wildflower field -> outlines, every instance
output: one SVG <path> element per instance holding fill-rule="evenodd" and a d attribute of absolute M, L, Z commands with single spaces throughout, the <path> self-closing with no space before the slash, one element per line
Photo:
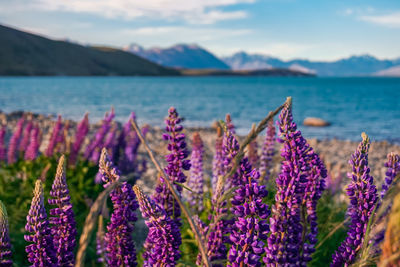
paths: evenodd
<path fill-rule="evenodd" d="M 168 110 L 163 137 L 168 154 L 156 155 L 152 146 L 145 140 L 150 127 L 138 127 L 134 113 L 124 125 L 120 126 L 114 122 L 114 111 L 108 112 L 94 134 L 90 134 L 88 114 L 73 129 L 59 117 L 52 127 L 47 143 L 43 144 L 42 130 L 33 118 L 21 117 L 11 134 L 4 125 L 0 131 L 0 266 L 262 266 L 400 266 L 400 156 L 388 150 L 385 177 L 372 177 L 368 161 L 370 138 L 362 132 L 359 145 L 352 155 L 348 155 L 348 177 L 341 181 L 330 174 L 323 161 L 302 135 L 293 119 L 291 97 L 270 113 L 242 139 L 235 134 L 234 120 L 229 117 L 218 123 L 212 158 L 205 158 L 205 147 L 201 134 L 195 132 L 189 141 L 181 119 L 175 107 Z M 151 193 L 147 193 L 137 183 L 148 169 L 154 169 L 157 180 Z M 264 144 L 258 148 L 256 137 L 265 133 Z M 146 152 L 146 156 L 138 157 L 139 148 Z M 280 169 L 277 174 L 271 169 Z"/>

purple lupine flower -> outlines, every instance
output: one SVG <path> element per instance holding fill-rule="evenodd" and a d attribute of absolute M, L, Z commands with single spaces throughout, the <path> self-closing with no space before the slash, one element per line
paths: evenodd
<path fill-rule="evenodd" d="M 186 191 L 186 197 L 190 206 L 196 213 L 200 213 L 203 209 L 203 189 L 204 185 L 203 168 L 203 155 L 204 153 L 203 142 L 198 132 L 193 133 L 192 151 L 190 163 L 191 163 L 190 175 L 187 183 L 189 188 L 193 191 Z"/>
<path fill-rule="evenodd" d="M 138 220 L 135 211 L 138 207 L 138 204 L 131 186 L 126 182 L 124 182 L 115 188 L 110 194 L 111 200 L 113 204 L 113 211 L 110 222 L 107 226 L 107 232 L 105 236 L 105 241 L 107 245 L 107 262 L 109 266 L 136 266 L 136 252 L 132 236 L 134 229 L 134 222 Z M 113 165 L 113 163 L 108 156 L 105 148 L 103 148 L 99 164 L 99 171 L 102 176 L 105 188 L 111 184 L 120 180 L 119 170 Z"/>
<path fill-rule="evenodd" d="M 275 143 L 276 137 L 274 122 L 275 121 L 271 120 L 268 123 L 265 140 L 263 145 L 262 148 L 262 152 L 260 162 L 260 169 L 259 169 L 261 176 L 261 181 L 265 183 L 269 180 L 270 176 L 270 171 L 272 163 L 272 160 L 275 153 Z"/>
<path fill-rule="evenodd" d="M 327 171 L 322 161 L 310 146 L 306 157 L 306 162 L 307 164 L 305 173 L 306 175 L 307 181 L 305 185 L 302 203 L 302 210 L 303 218 L 302 216 L 303 230 L 301 247 L 301 261 L 305 266 L 307 261 L 308 262 L 312 260 L 312 255 L 315 251 L 315 246 L 317 242 L 318 227 L 317 226 L 317 203 L 326 187 L 326 183 Z"/>
<path fill-rule="evenodd" d="M 226 206 L 228 202 L 224 201 L 219 201 L 221 197 L 227 189 L 228 189 L 235 183 L 237 183 L 237 179 L 234 179 L 228 176 L 228 180 L 222 185 L 222 179 L 219 179 L 212 199 L 213 214 L 209 218 L 211 222 L 209 226 L 209 236 L 207 242 L 207 253 L 211 262 L 218 261 L 218 262 L 225 261 L 227 257 L 227 248 L 225 244 L 231 242 L 226 234 L 230 233 L 233 221 L 225 218 L 227 215 L 228 210 Z M 226 175 L 230 170 L 233 158 L 235 157 L 239 150 L 239 143 L 230 130 L 226 127 L 222 142 L 222 155 L 223 169 L 220 176 Z M 223 263 L 214 263 L 212 267 L 222 267 Z M 236 173 L 233 177 L 237 177 Z M 225 185 L 229 183 L 229 186 Z"/>
<path fill-rule="evenodd" d="M 50 157 L 53 155 L 55 147 L 56 147 L 60 132 L 62 128 L 62 117 L 59 115 L 56 122 L 53 127 L 52 131 L 47 148 L 44 153 L 46 155 L 44 156 Z"/>
<path fill-rule="evenodd" d="M 144 247 L 144 251 L 143 255 L 144 261 L 143 267 L 148 267 L 175 266 L 181 255 L 180 254 L 179 246 L 181 245 L 181 236 L 179 227 L 171 217 L 167 213 L 164 209 L 143 193 L 139 187 L 136 184 L 133 189 L 137 197 L 142 215 L 145 219 L 145 222 L 149 229 L 148 235 Z"/>
<path fill-rule="evenodd" d="M 175 108 L 171 107 L 169 110 L 169 117 L 165 120 L 166 126 L 165 130 L 168 132 L 163 134 L 163 138 L 169 142 L 167 148 L 171 152 L 165 157 L 168 164 L 165 168 L 165 171 L 171 180 L 171 182 L 186 183 L 186 177 L 182 170 L 190 170 L 190 161 L 185 159 L 189 156 L 189 152 L 186 147 L 185 134 L 180 132 L 184 129 L 180 124 L 181 120 Z M 167 185 L 164 181 L 165 177 L 161 177 L 155 191 L 153 198 L 158 205 L 164 208 L 168 216 L 174 220 L 179 227 L 181 226 L 181 221 L 180 217 L 181 213 L 180 207 L 176 201 Z M 178 185 L 174 185 L 180 194 L 182 191 L 182 187 Z"/>
<path fill-rule="evenodd" d="M 123 174 L 122 170 L 125 164 L 122 163 L 124 159 L 125 158 L 120 156 L 121 152 L 123 155 L 124 151 L 123 150 L 125 149 L 127 141 L 126 139 L 131 136 L 131 129 L 132 131 L 131 120 L 136 120 L 136 116 L 134 112 L 131 112 L 127 122 L 126 122 L 122 128 L 118 137 L 117 146 L 115 150 L 114 149 L 113 160 L 116 164 L 117 163 L 120 170 Z M 132 132 L 136 133 L 135 131 Z"/>
<path fill-rule="evenodd" d="M 333 255 L 333 260 L 330 266 L 347 266 L 353 263 L 359 251 L 363 245 L 365 235 L 370 218 L 374 212 L 375 206 L 378 200 L 377 190 L 373 182 L 373 178 L 370 174 L 370 169 L 368 165 L 368 152 L 370 144 L 370 141 L 367 135 L 363 133 L 361 142 L 351 158 L 349 162 L 352 167 L 352 173 L 349 173 L 349 176 L 352 180 L 346 189 L 348 195 L 350 199 L 350 205 L 347 212 L 351 219 L 351 223 L 348 230 L 346 238 L 341 244 L 338 249 Z"/>
<path fill-rule="evenodd" d="M 229 266 L 239 267 L 240 266 L 261 266 L 260 260 L 264 252 L 265 239 L 266 241 L 269 230 L 269 226 L 267 221 L 270 211 L 267 205 L 262 202 L 268 193 L 264 185 L 259 185 L 258 182 L 260 175 L 256 169 L 252 170 L 247 158 L 243 158 L 239 170 L 238 168 L 239 179 L 241 180 L 240 184 L 236 190 L 232 202 L 232 212 L 235 216 L 230 239 L 232 243 L 228 256 Z"/>
<path fill-rule="evenodd" d="M 74 251 L 76 244 L 76 225 L 68 188 L 65 171 L 64 156 L 61 156 L 58 165 L 57 170 L 50 194 L 52 198 L 47 201 L 51 205 L 57 206 L 49 211 L 51 216 L 49 222 L 52 226 L 51 231 L 53 238 L 54 247 L 56 252 L 57 262 L 58 266 L 74 266 Z"/>
<path fill-rule="evenodd" d="M 67 120 L 61 129 L 57 138 L 56 144 L 56 149 L 55 151 L 59 153 L 63 153 L 67 152 L 68 147 L 67 149 L 68 136 L 68 132 L 70 125 L 68 120 Z"/>
<path fill-rule="evenodd" d="M 223 139 L 223 153 L 224 175 L 225 175 L 229 172 L 232 167 L 233 162 L 232 162 L 234 158 L 237 154 L 239 150 L 240 146 L 239 143 L 231 130 L 227 127 Z M 225 182 L 224 189 L 225 191 L 229 189 L 233 185 L 237 182 L 236 180 L 237 176 L 233 175 L 232 177 L 228 177 L 226 181 Z"/>
<path fill-rule="evenodd" d="M 8 160 L 8 164 L 12 164 L 15 163 L 16 159 L 16 152 L 19 144 L 23 129 L 25 119 L 23 115 L 18 121 L 14 132 L 10 139 L 8 147 L 7 156 Z"/>
<path fill-rule="evenodd" d="M 40 130 L 38 126 L 34 126 L 30 133 L 30 141 L 24 156 L 25 160 L 28 160 L 32 161 L 36 159 L 40 145 Z"/>
<path fill-rule="evenodd" d="M 6 126 L 5 125 L 1 127 L 0 132 L 0 162 L 5 160 L 6 158 L 6 154 L 7 154 L 6 150 L 5 141 L 6 130 Z"/>
<path fill-rule="evenodd" d="M 9 267 L 13 265 L 12 259 L 11 244 L 9 236 L 9 228 L 7 211 L 2 201 L 0 201 L 0 266 Z"/>
<path fill-rule="evenodd" d="M 218 178 L 224 174 L 224 165 L 223 158 L 222 131 L 221 127 L 217 127 L 217 137 L 215 143 L 215 152 L 212 163 L 212 189 L 213 195 L 215 195 Z"/>
<path fill-rule="evenodd" d="M 43 189 L 41 180 L 37 180 L 35 184 L 34 194 L 29 212 L 27 218 L 27 223 L 24 229 L 31 234 L 29 234 L 24 236 L 26 241 L 32 243 L 25 248 L 28 255 L 28 259 L 32 267 L 53 266 L 58 266 L 51 233 L 44 204 L 44 200 Z"/>
<path fill-rule="evenodd" d="M 86 113 L 84 117 L 79 123 L 76 130 L 75 136 L 75 140 L 71 148 L 70 156 L 69 158 L 69 162 L 71 165 L 75 164 L 80 150 L 86 136 L 89 131 L 89 124 L 88 113 Z"/>
<path fill-rule="evenodd" d="M 100 127 L 95 134 L 94 138 L 92 141 L 86 148 L 84 155 L 85 158 L 91 161 L 97 165 L 101 150 L 103 147 L 103 141 L 105 137 L 109 131 L 111 127 L 112 121 L 115 116 L 114 109 L 112 109 L 110 113 L 106 113 L 104 118 Z"/>
<path fill-rule="evenodd" d="M 387 169 L 385 178 L 380 194 L 381 199 L 383 199 L 390 187 L 395 177 L 400 174 L 400 156 L 392 152 L 387 155 L 387 162 L 384 164 Z"/>
<path fill-rule="evenodd" d="M 19 145 L 19 151 L 20 153 L 24 153 L 26 150 L 29 144 L 30 138 L 30 134 L 33 127 L 33 125 L 32 121 L 29 121 L 25 127 L 23 131 L 23 135 Z"/>
<path fill-rule="evenodd" d="M 325 168 L 317 155 L 302 136 L 293 120 L 291 108 L 291 103 L 287 103 L 280 114 L 278 123 L 280 134 L 279 142 L 284 143 L 280 153 L 283 158 L 281 172 L 276 180 L 277 192 L 275 196 L 275 203 L 272 208 L 272 215 L 270 219 L 270 235 L 268 238 L 268 244 L 265 249 L 266 254 L 264 260 L 267 266 L 274 266 L 277 264 L 293 266 L 305 266 L 311 252 L 316 241 L 316 235 L 317 229 L 315 208 L 316 204 L 324 187 L 324 179 L 326 176 L 326 172 Z M 305 217 L 300 216 L 306 213 Z"/>

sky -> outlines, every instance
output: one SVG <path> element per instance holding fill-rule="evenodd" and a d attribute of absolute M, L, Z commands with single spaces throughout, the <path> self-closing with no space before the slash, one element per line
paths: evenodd
<path fill-rule="evenodd" d="M 0 0 L 0 23 L 56 39 L 66 39 L 83 44 L 90 44 L 120 47 L 135 43 L 145 47 L 168 47 L 178 43 L 198 44 L 219 56 L 227 56 L 239 51 L 264 54 L 284 59 L 303 58 L 314 60 L 332 61 L 353 55 L 370 54 L 382 59 L 400 58 L 400 0 L 337 0 L 333 1 L 323 0 Z"/>

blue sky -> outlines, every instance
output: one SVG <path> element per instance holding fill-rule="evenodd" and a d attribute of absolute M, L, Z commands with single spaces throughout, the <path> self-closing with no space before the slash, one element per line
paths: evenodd
<path fill-rule="evenodd" d="M 0 23 L 59 39 L 68 39 L 84 44 L 95 44 L 122 47 L 134 42 L 145 47 L 166 47 L 178 43 L 197 43 L 220 56 L 229 55 L 238 51 L 267 54 L 285 59 L 298 58 L 308 58 L 314 60 L 334 60 L 356 54 L 371 54 L 380 58 L 400 58 L 400 1 L 344 0 L 327 1 L 307 0 L 29 0 L 0 0 Z"/>

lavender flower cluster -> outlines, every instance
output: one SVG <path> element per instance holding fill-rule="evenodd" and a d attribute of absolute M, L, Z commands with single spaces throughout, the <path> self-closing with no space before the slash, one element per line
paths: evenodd
<path fill-rule="evenodd" d="M 249 153 L 246 157 L 235 133 L 231 117 L 227 115 L 225 124 L 218 130 L 212 167 L 211 189 L 205 190 L 205 180 L 208 175 L 204 167 L 205 146 L 199 133 L 193 133 L 190 161 L 181 119 L 175 108 L 170 107 L 163 137 L 168 142 L 167 147 L 165 174 L 160 177 L 153 196 L 149 197 L 136 185 L 132 186 L 121 178 L 121 170 L 127 173 L 134 171 L 140 174 L 137 156 L 140 137 L 127 122 L 119 133 L 113 120 L 114 112 L 107 114 L 84 154 L 86 159 L 99 164 L 99 176 L 105 188 L 113 186 L 110 195 L 112 206 L 111 217 L 104 232 L 102 214 L 100 218 L 97 237 L 97 251 L 100 257 L 99 261 L 111 266 L 137 266 L 137 258 L 133 235 L 137 218 L 136 211 L 139 207 L 149 231 L 143 247 L 143 266 L 176 266 L 182 257 L 181 208 L 171 191 L 167 181 L 175 188 L 179 198 L 184 195 L 190 210 L 195 212 L 193 220 L 200 233 L 200 241 L 204 246 L 206 255 L 213 267 L 226 266 L 308 266 L 316 249 L 318 230 L 317 205 L 324 191 L 327 172 L 322 161 L 302 135 L 293 119 L 291 102 L 287 101 L 280 114 L 278 122 L 279 138 L 275 139 L 275 126 L 269 121 L 260 159 L 254 139 L 247 148 Z M 27 218 L 25 240 L 30 243 L 26 249 L 31 266 L 75 266 L 74 254 L 77 231 L 65 171 L 65 157 L 61 156 L 48 202 L 52 207 L 49 220 L 44 205 L 44 193 L 41 179 L 36 181 L 32 202 Z M 371 140 L 363 133 L 361 142 L 349 161 L 353 171 L 348 175 L 351 181 L 346 190 L 350 203 L 347 214 L 351 221 L 346 237 L 332 257 L 331 266 L 348 266 L 354 263 L 364 244 L 367 231 L 376 210 L 400 173 L 400 157 L 392 152 L 388 156 L 386 177 L 379 196 L 368 166 L 368 152 Z M 10 140 L 7 156 L 9 164 L 16 160 L 17 150 L 30 160 L 37 156 L 39 129 L 30 119 L 24 129 L 25 117 L 18 121 L 16 130 Z M 12 266 L 10 238 L 8 232 L 8 220 L 4 205 L 0 202 L 0 266 Z M 265 184 L 271 177 L 271 165 L 276 139 L 281 143 L 281 170 L 275 180 L 276 188 L 275 200 L 271 208 L 266 203 L 268 192 Z M 64 143 L 68 124 L 63 124 L 60 116 L 54 126 L 45 154 L 49 156 L 67 150 L 60 145 Z M 86 114 L 82 121 L 78 124 L 74 142 L 70 148 L 71 161 L 75 163 L 90 127 Z M 0 160 L 6 157 L 4 141 L 5 127 L 0 130 Z M 196 263 L 201 266 L 207 265 L 199 253 Z M 143 127 L 142 135 L 146 134 L 149 128 Z M 131 113 L 130 120 L 135 120 L 135 114 Z M 189 180 L 185 172 L 190 170 Z M 184 188 L 190 189 L 183 194 Z"/>

